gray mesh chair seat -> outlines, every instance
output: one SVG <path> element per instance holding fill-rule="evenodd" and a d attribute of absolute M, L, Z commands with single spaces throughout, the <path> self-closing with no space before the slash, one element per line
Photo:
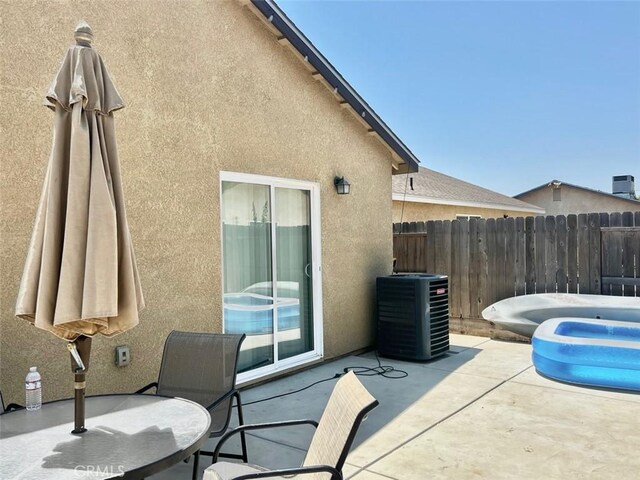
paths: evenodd
<path fill-rule="evenodd" d="M 245 335 L 238 335 L 172 331 L 166 339 L 158 380 L 135 392 L 142 393 L 154 387 L 158 395 L 186 398 L 200 404 L 208 410 L 211 416 L 211 428 L 210 437 L 217 437 L 223 434 L 228 428 L 235 398 L 239 425 L 243 424 L 242 406 L 240 395 L 235 386 L 239 351 Z M 239 459 L 247 462 L 246 439 L 241 436 L 241 454 L 221 454 L 221 456 Z M 213 452 L 199 451 L 194 456 L 193 478 L 196 478 L 200 454 L 213 456 Z"/>
<path fill-rule="evenodd" d="M 316 480 L 343 480 L 342 469 L 360 424 L 368 413 L 378 405 L 378 401 L 366 390 L 352 371 L 340 378 L 336 384 L 319 422 L 311 420 L 299 420 L 240 426 L 226 433 L 220 440 L 213 454 L 213 464 L 205 470 L 203 480 L 242 480 L 262 478 L 300 478 Z M 224 462 L 218 462 L 220 448 L 230 437 L 248 431 L 308 424 L 317 427 L 301 467 L 275 470 L 269 470 L 253 465 Z"/>

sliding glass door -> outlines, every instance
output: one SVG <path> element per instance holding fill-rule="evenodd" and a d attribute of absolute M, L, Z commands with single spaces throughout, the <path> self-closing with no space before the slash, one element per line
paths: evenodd
<path fill-rule="evenodd" d="M 318 241 L 319 228 L 317 184 L 241 174 L 221 173 L 222 237 L 224 301 L 224 332 L 246 334 L 239 361 L 239 372 L 247 372 L 240 378 L 252 378 L 316 358 L 322 354 L 321 337 L 320 267 Z"/>

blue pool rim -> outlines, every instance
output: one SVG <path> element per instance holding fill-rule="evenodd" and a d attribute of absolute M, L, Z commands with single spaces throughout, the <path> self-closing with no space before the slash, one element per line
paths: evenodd
<path fill-rule="evenodd" d="M 224 305 L 223 309 L 225 328 L 225 333 L 244 333 L 248 336 L 269 334 L 273 334 L 273 321 L 274 317 L 273 308 L 274 298 L 252 293 L 231 293 L 224 295 Z M 278 324 L 278 331 L 300 329 L 300 307 L 299 300 L 295 298 L 279 298 L 277 302 Z"/>
<path fill-rule="evenodd" d="M 632 322 L 624 322 L 601 319 L 567 318 L 548 319 L 537 328 L 532 339 L 533 352 L 532 359 L 536 370 L 544 376 L 567 383 L 596 387 L 640 391 L 640 324 Z"/>

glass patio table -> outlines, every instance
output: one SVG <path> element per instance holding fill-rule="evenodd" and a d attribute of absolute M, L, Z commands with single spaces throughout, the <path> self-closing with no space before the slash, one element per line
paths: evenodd
<path fill-rule="evenodd" d="M 208 437 L 211 419 L 206 409 L 189 400 L 151 395 L 116 395 L 86 396 L 86 433 L 77 436 L 70 433 L 74 426 L 74 400 L 70 399 L 45 403 L 38 411 L 17 410 L 0 416 L 0 477 L 4 480 L 108 479 L 113 478 L 140 479 L 165 469 L 187 458 L 202 447 Z"/>

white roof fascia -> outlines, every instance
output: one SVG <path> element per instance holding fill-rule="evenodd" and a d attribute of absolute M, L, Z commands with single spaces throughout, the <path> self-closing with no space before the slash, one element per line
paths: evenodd
<path fill-rule="evenodd" d="M 403 201 L 417 203 L 433 204 L 471 207 L 480 208 L 486 208 L 506 210 L 537 213 L 544 214 L 546 210 L 532 205 L 531 208 L 521 207 L 495 203 L 476 202 L 460 200 L 445 200 L 440 198 L 419 196 L 407 196 L 403 194 L 394 193 L 392 196 L 392 200 L 397 201 Z"/>

